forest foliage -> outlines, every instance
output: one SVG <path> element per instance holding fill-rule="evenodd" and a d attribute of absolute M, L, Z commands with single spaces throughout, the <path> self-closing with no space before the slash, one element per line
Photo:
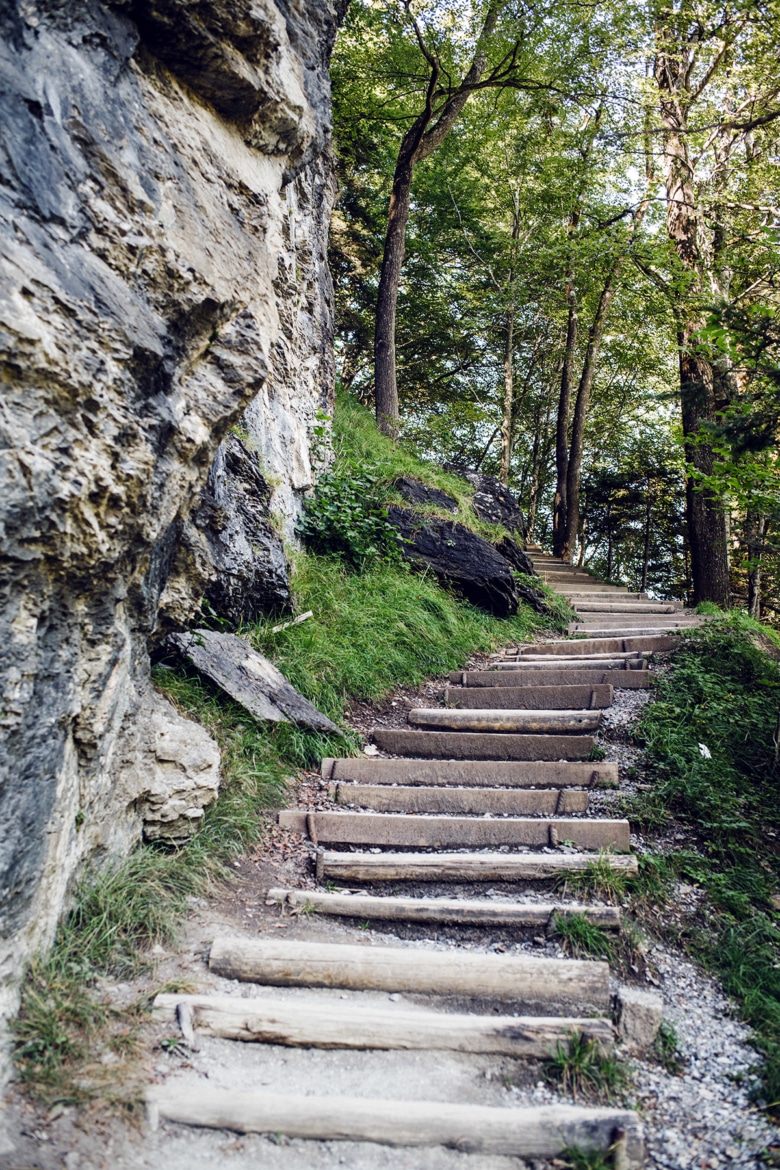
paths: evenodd
<path fill-rule="evenodd" d="M 547 546 L 565 540 L 566 496 L 574 494 L 567 554 L 618 581 L 665 596 L 741 604 L 775 622 L 780 616 L 780 472 L 777 448 L 780 389 L 777 172 L 780 125 L 780 4 L 689 0 L 586 4 L 567 2 L 457 4 L 452 0 L 352 0 L 333 60 L 334 116 L 340 192 L 331 232 L 331 261 L 336 292 L 338 368 L 342 386 L 367 404 L 375 401 L 374 333 L 380 277 L 404 140 L 431 97 L 432 59 L 438 70 L 430 124 L 464 83 L 481 45 L 485 66 L 445 137 L 414 163 L 395 326 L 400 433 L 421 455 L 501 474 L 522 501 L 534 537 Z M 489 40 L 478 40 L 490 12 L 496 17 Z"/>

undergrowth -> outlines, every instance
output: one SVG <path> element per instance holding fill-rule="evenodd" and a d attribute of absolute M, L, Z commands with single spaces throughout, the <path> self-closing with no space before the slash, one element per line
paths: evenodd
<path fill-rule="evenodd" d="M 776 1114 L 780 1108 L 780 927 L 774 899 L 780 886 L 780 808 L 776 799 L 780 775 L 774 742 L 780 701 L 780 678 L 775 635 L 755 623 L 734 614 L 718 617 L 686 636 L 669 672 L 659 679 L 657 701 L 645 707 L 636 735 L 645 748 L 647 775 L 654 781 L 652 789 L 635 799 L 631 816 L 641 824 L 658 832 L 673 824 L 685 833 L 684 847 L 647 860 L 641 872 L 636 896 L 657 902 L 665 900 L 674 881 L 683 880 L 704 892 L 701 908 L 680 939 L 690 952 L 719 976 L 727 993 L 739 1003 L 742 1015 L 755 1030 L 754 1041 L 763 1055 L 759 1100 Z"/>
<path fill-rule="evenodd" d="M 623 1098 L 631 1085 L 631 1069 L 614 1051 L 604 1052 L 597 1041 L 581 1033 L 575 1033 L 566 1042 L 558 1041 L 555 1049 L 543 1065 L 544 1076 L 550 1083 L 558 1086 L 576 1100 L 582 1097 L 610 1102 Z"/>

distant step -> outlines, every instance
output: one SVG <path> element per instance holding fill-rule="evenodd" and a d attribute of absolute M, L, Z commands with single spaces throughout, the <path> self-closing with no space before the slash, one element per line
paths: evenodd
<path fill-rule="evenodd" d="M 582 613 L 664 614 L 678 613 L 683 610 L 682 603 L 676 602 L 663 602 L 637 601 L 625 599 L 594 600 L 579 598 L 572 602 L 575 609 Z"/>
<path fill-rule="evenodd" d="M 622 913 L 617 907 L 565 902 L 522 902 L 493 899 L 419 898 L 396 895 L 380 896 L 358 893 L 339 893 L 293 889 L 274 888 L 266 892 L 266 904 L 280 904 L 298 911 L 359 919 L 363 921 L 398 921 L 444 923 L 483 926 L 522 926 L 548 930 L 556 917 L 582 916 L 603 929 L 620 930 Z"/>
<path fill-rule="evenodd" d="M 584 670 L 618 670 L 645 669 L 645 660 L 640 657 L 616 656 L 611 658 L 598 656 L 566 657 L 562 655 L 549 655 L 547 656 L 521 656 L 499 660 L 495 664 L 496 669 L 513 669 L 525 671 L 542 671 L 551 669 Z"/>
<path fill-rule="evenodd" d="M 509 761 L 476 760 L 467 762 L 443 759 L 384 759 L 355 758 L 323 759 L 321 773 L 324 780 L 368 783 L 374 785 L 448 785 L 520 788 L 531 787 L 544 788 L 574 786 L 616 786 L 618 781 L 617 764 L 609 762 Z"/>
<path fill-rule="evenodd" d="M 544 708 L 549 710 L 568 709 L 604 709 L 612 705 L 614 694 L 613 687 L 608 685 L 596 686 L 579 685 L 557 686 L 527 686 L 502 687 L 497 695 L 486 688 L 476 689 L 446 687 L 445 696 L 445 705 L 461 709 L 476 709 L 495 708 L 521 710 Z"/>
<path fill-rule="evenodd" d="M 594 669 L 590 663 L 587 668 L 570 670 L 566 667 L 534 670 L 533 683 L 541 686 L 590 685 L 610 685 L 615 688 L 648 688 L 651 683 L 651 676 L 647 670 L 638 669 L 626 670 L 624 664 L 618 669 Z M 517 676 L 511 668 L 507 666 L 500 670 L 484 671 L 459 671 L 450 673 L 450 682 L 466 687 L 488 687 L 515 688 L 519 685 Z"/>
<path fill-rule="evenodd" d="M 408 722 L 415 727 L 434 729 L 446 729 L 452 731 L 563 735 L 589 732 L 598 730 L 602 720 L 601 710 L 506 710 L 502 709 L 468 710 L 432 708 L 415 708 L 408 712 Z"/>
<path fill-rule="evenodd" d="M 612 1149 L 617 1134 L 623 1147 L 620 1165 L 630 1170 L 643 1164 L 643 1136 L 636 1113 L 611 1107 L 549 1106 L 529 1108 L 512 1108 L 402 1100 L 378 1100 L 332 1096 L 293 1096 L 254 1090 L 237 1091 L 197 1085 L 170 1083 L 148 1089 L 146 1099 L 153 1126 L 158 1118 L 184 1124 L 250 1133 L 284 1134 L 289 1137 L 320 1140 L 349 1140 L 378 1143 L 396 1147 L 438 1145 L 469 1152 L 527 1158 L 553 1158 L 572 1147 L 583 1146 Z"/>
<path fill-rule="evenodd" d="M 317 856 L 317 877 L 320 882 L 330 879 L 346 882 L 411 881 L 444 883 L 455 882 L 538 881 L 586 871 L 595 863 L 593 857 L 585 853 L 568 853 L 552 851 L 548 853 L 383 853 L 377 854 L 367 853 L 324 851 Z M 599 864 L 629 876 L 638 874 L 638 862 L 634 855 L 604 854 L 599 855 Z"/>
<path fill-rule="evenodd" d="M 316 843 L 411 847 L 435 849 L 457 847 L 535 847 L 554 846 L 568 842 L 579 848 L 593 850 L 609 848 L 626 853 L 630 847 L 630 833 L 628 820 L 527 817 L 502 818 L 397 814 L 362 812 L 308 812 L 289 808 L 277 814 L 280 827 L 310 835 Z"/>
<path fill-rule="evenodd" d="M 492 788 L 428 787 L 397 785 L 374 785 L 338 783 L 330 787 L 329 798 L 337 803 L 370 809 L 377 812 L 389 812 L 492 815 L 543 815 L 550 816 L 587 811 L 589 799 L 587 790 L 558 788 L 550 789 L 531 788 L 499 789 Z"/>
<path fill-rule="evenodd" d="M 680 646 L 680 637 L 666 635 L 650 636 L 642 636 L 633 634 L 626 636 L 612 634 L 603 638 L 560 639 L 538 644 L 528 644 L 518 648 L 518 653 L 525 656 L 541 653 L 549 655 L 594 654 L 605 655 L 625 653 L 631 651 L 636 653 L 667 652 Z"/>
<path fill-rule="evenodd" d="M 370 734 L 377 747 L 391 755 L 425 758 L 487 760 L 583 760 L 591 754 L 595 740 L 591 735 L 544 735 L 455 731 L 420 731 L 374 727 Z"/>
<path fill-rule="evenodd" d="M 604 1011 L 610 1003 L 608 963 L 599 961 L 549 958 L 447 949 L 441 950 L 364 945 L 302 942 L 289 940 L 220 937 L 212 942 L 208 968 L 222 977 L 277 986 L 323 987 L 456 996 L 463 998 L 494 999 L 525 1004 L 584 1004 Z"/>
<path fill-rule="evenodd" d="M 195 1032 L 246 1042 L 258 1042 L 288 1046 L 354 1050 L 444 1050 L 468 1053 L 501 1055 L 520 1059 L 544 1058 L 575 1035 L 595 1043 L 604 1054 L 614 1046 L 614 1031 L 610 1020 L 603 1018 L 479 1015 L 471 1015 L 389 1006 L 358 1006 L 351 1002 L 348 1013 L 335 1012 L 333 1002 L 299 997 L 276 1001 L 264 998 L 240 998 L 236 996 L 161 994 L 154 999 L 153 1020 L 174 1025 L 182 1008 L 190 1011 Z"/>
<path fill-rule="evenodd" d="M 638 635 L 653 636 L 694 628 L 700 623 L 689 621 L 682 621 L 671 618 L 666 621 L 656 618 L 656 624 L 651 624 L 647 617 L 640 623 L 622 621 L 625 615 L 593 615 L 594 620 L 591 624 L 582 620 L 570 624 L 567 628 L 570 635 L 585 634 L 590 637 L 609 637 L 618 632 L 627 632 L 629 628 Z"/>

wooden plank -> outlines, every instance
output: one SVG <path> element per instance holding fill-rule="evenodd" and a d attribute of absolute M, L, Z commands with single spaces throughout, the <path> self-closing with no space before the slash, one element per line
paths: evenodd
<path fill-rule="evenodd" d="M 586 790 L 559 788 L 544 789 L 534 788 L 477 788 L 389 785 L 344 784 L 340 782 L 332 786 L 328 796 L 339 804 L 367 808 L 377 812 L 434 813 L 486 815 L 558 815 L 588 811 L 589 795 Z"/>
<path fill-rule="evenodd" d="M 572 1035 L 580 1035 L 595 1043 L 606 1054 L 614 1045 L 613 1024 L 605 1018 L 475 1015 L 406 1009 L 392 1006 L 350 1006 L 349 1013 L 335 1012 L 332 1002 L 298 997 L 280 1001 L 257 997 L 243 998 L 237 996 L 162 994 L 154 998 L 153 1020 L 163 1023 L 175 1023 L 179 1006 L 189 1007 L 197 1032 L 239 1041 L 268 1043 L 292 1047 L 358 1050 L 445 1050 L 467 1053 L 499 1055 L 528 1059 L 548 1057 L 559 1042 L 565 1044 Z"/>
<path fill-rule="evenodd" d="M 555 1106 L 513 1108 L 405 1100 L 377 1100 L 336 1096 L 292 1096 L 256 1090 L 225 1090 L 189 1083 L 183 1086 L 170 1083 L 147 1089 L 146 1100 L 153 1128 L 159 1119 L 195 1126 L 226 1129 L 242 1133 L 268 1133 L 321 1141 L 355 1140 L 397 1147 L 439 1145 L 465 1152 L 538 1159 L 555 1157 L 567 1149 L 577 1146 L 609 1150 L 617 1133 L 623 1136 L 625 1170 L 643 1165 L 643 1139 L 636 1113 L 611 1107 Z"/>
<path fill-rule="evenodd" d="M 170 635 L 167 641 L 199 671 L 211 679 L 256 718 L 262 721 L 291 722 L 317 730 L 340 734 L 342 730 L 296 691 L 276 667 L 267 659 L 258 653 L 243 639 L 231 634 L 199 628 L 192 632 Z"/>
<path fill-rule="evenodd" d="M 290 809 L 278 813 L 278 823 L 283 828 L 312 835 L 316 843 L 415 847 L 436 849 L 461 846 L 475 848 L 509 846 L 543 847 L 568 841 L 579 848 L 591 850 L 609 848 L 626 853 L 630 848 L 630 829 L 628 820 L 530 817 L 497 818 L 457 816 L 416 815 L 363 812 L 318 812 Z"/>
<path fill-rule="evenodd" d="M 319 881 L 330 879 L 344 881 L 390 881 L 407 880 L 437 882 L 479 882 L 544 880 L 586 870 L 593 862 L 592 856 L 583 853 L 571 854 L 557 852 L 541 853 L 390 853 L 374 854 L 325 851 L 317 857 L 317 876 Z M 639 871 L 636 856 L 604 854 L 600 857 L 613 869 L 632 877 Z"/>
<path fill-rule="evenodd" d="M 389 754 L 426 758 L 488 760 L 574 760 L 587 758 L 593 749 L 594 737 L 587 735 L 527 735 L 507 733 L 487 733 L 420 731 L 374 727 L 371 734 L 374 743 Z"/>
<path fill-rule="evenodd" d="M 607 670 L 612 671 L 623 670 L 644 669 L 645 663 L 643 658 L 598 658 L 553 656 L 536 658 L 527 658 L 522 656 L 517 658 L 498 660 L 494 667 L 499 670 L 510 670 L 527 672 L 546 671 L 551 669 L 573 671 Z"/>
<path fill-rule="evenodd" d="M 459 785 L 469 787 L 534 787 L 599 786 L 612 787 L 618 783 L 618 764 L 611 762 L 573 762 L 479 761 L 389 759 L 357 757 L 337 759 L 324 759 L 322 763 L 322 777 L 327 780 L 387 785 Z"/>
<path fill-rule="evenodd" d="M 532 1004 L 585 1003 L 605 1009 L 609 1003 L 609 967 L 606 962 L 452 950 L 434 950 L 364 945 L 303 942 L 290 940 L 218 937 L 212 944 L 208 967 L 217 974 L 228 978 L 279 986 L 332 987 L 497 999 Z"/>
<path fill-rule="evenodd" d="M 599 654 L 624 653 L 628 651 L 641 652 L 666 652 L 679 646 L 679 639 L 665 635 L 650 637 L 646 636 L 636 637 L 632 635 L 627 637 L 611 637 L 596 639 L 592 638 L 575 640 L 569 638 L 540 643 L 528 644 L 518 648 L 523 655 L 541 653 L 569 656 L 575 647 L 577 652 Z"/>
<path fill-rule="evenodd" d="M 651 676 L 647 670 L 628 670 L 592 669 L 570 671 L 565 667 L 553 668 L 551 663 L 551 669 L 535 671 L 533 677 L 534 685 L 538 682 L 540 686 L 609 684 L 616 688 L 647 689 L 651 684 Z M 503 670 L 451 672 L 449 682 L 467 687 L 518 687 L 518 675 L 507 669 Z M 523 679 L 523 684 L 528 685 L 527 679 Z"/>
<path fill-rule="evenodd" d="M 277 904 L 288 906 L 292 909 L 363 920 L 381 920 L 448 923 L 467 925 L 525 926 L 546 929 L 555 916 L 583 916 L 600 928 L 620 930 L 622 912 L 617 907 L 565 902 L 521 902 L 492 899 L 421 898 L 396 895 L 380 896 L 358 893 L 342 893 L 274 888 L 266 892 L 266 905 Z"/>
<path fill-rule="evenodd" d="M 534 734 L 573 734 L 596 731 L 602 723 L 602 712 L 598 710 L 580 710 L 576 711 L 560 710 L 507 710 L 499 709 L 473 710 L 461 710 L 449 708 L 418 708 L 408 711 L 408 722 L 413 726 L 429 729 L 444 729 L 452 731 Z"/>
<path fill-rule="evenodd" d="M 575 609 L 581 613 L 609 613 L 672 614 L 682 611 L 682 604 L 674 602 L 670 603 L 662 603 L 645 601 L 621 600 L 610 600 L 598 601 L 579 598 L 573 603 Z"/>
<path fill-rule="evenodd" d="M 446 705 L 460 709 L 504 708 L 517 710 L 542 709 L 604 709 L 612 705 L 614 695 L 613 687 L 609 685 L 597 685 L 529 686 L 520 686 L 488 689 L 446 688 L 444 701 Z"/>

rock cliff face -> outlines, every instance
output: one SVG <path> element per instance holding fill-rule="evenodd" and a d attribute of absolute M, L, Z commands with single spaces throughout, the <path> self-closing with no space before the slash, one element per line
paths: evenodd
<path fill-rule="evenodd" d="M 268 484 L 266 505 L 290 533 L 301 492 L 312 483 L 312 430 L 330 409 L 332 389 L 330 295 L 324 244 L 332 199 L 327 62 L 339 19 L 335 0 L 16 0 L 0 7 L 0 360 L 2 364 L 0 544 L 0 727 L 0 981 L 15 972 L 26 954 L 50 940 L 74 875 L 89 861 L 127 850 L 142 834 L 180 836 L 217 788 L 219 756 L 205 732 L 182 719 L 149 685 L 148 645 L 165 630 L 185 624 L 217 582 L 220 538 L 231 527 L 230 504 L 257 472 Z M 254 545 L 258 590 L 263 588 L 262 557 L 278 576 L 280 548 L 269 523 L 267 547 Z M 237 463 L 257 460 L 234 492 L 229 481 Z M 216 452 L 232 425 L 243 441 Z M 216 534 L 207 517 L 219 511 Z"/>

